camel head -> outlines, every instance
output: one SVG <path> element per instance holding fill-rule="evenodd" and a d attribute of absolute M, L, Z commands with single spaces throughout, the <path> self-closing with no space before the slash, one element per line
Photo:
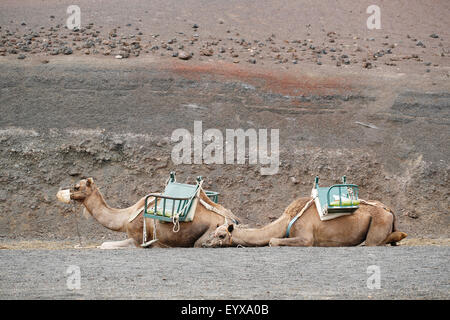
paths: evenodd
<path fill-rule="evenodd" d="M 222 247 L 226 247 L 233 246 L 232 235 L 232 233 L 234 229 L 234 225 L 233 223 L 229 223 L 229 224 L 218 225 L 215 231 L 212 232 L 206 240 L 202 243 L 202 247 L 209 248 Z"/>
<path fill-rule="evenodd" d="M 62 202 L 66 203 L 70 203 L 71 200 L 76 200 L 74 201 L 82 202 L 91 195 L 94 190 L 95 190 L 95 186 L 94 182 L 92 178 L 83 179 L 73 186 L 67 189 L 60 190 L 56 195 L 57 199 Z"/>

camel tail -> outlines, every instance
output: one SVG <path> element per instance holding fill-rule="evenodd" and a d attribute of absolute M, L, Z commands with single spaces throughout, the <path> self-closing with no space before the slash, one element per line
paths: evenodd
<path fill-rule="evenodd" d="M 389 211 L 392 214 L 393 218 L 392 232 L 390 233 L 384 241 L 385 244 L 391 244 L 392 246 L 396 246 L 398 242 L 407 237 L 407 234 L 403 232 L 399 231 L 397 231 L 396 220 L 396 216 L 392 210 L 390 208 Z"/>

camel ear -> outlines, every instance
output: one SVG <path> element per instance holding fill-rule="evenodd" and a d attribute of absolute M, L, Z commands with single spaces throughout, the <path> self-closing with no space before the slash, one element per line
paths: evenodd
<path fill-rule="evenodd" d="M 94 182 L 92 178 L 88 178 L 86 182 L 86 186 L 88 186 L 88 187 L 92 185 Z"/>
<path fill-rule="evenodd" d="M 227 227 L 228 232 L 232 233 L 231 232 L 234 230 L 234 226 L 235 225 L 232 224 L 228 225 L 228 229 Z"/>

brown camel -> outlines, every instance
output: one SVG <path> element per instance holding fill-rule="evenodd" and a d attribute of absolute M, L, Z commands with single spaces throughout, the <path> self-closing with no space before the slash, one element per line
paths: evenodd
<path fill-rule="evenodd" d="M 57 197 L 60 201 L 68 203 L 71 199 L 83 204 L 89 213 L 101 224 L 110 230 L 127 233 L 128 239 L 121 241 L 105 242 L 98 248 L 105 249 L 110 249 L 140 246 L 143 242 L 143 216 L 142 212 L 144 207 L 145 197 L 141 198 L 136 204 L 124 209 L 117 209 L 109 207 L 106 203 L 103 196 L 91 178 L 81 180 L 81 181 L 69 189 L 59 191 Z M 240 220 L 229 210 L 220 205 L 215 203 L 209 199 L 202 189 L 199 194 L 200 198 L 209 205 L 215 208 L 214 211 L 206 209 L 204 205 L 198 205 L 193 221 L 180 223 L 180 227 L 178 232 L 173 232 L 173 225 L 174 224 L 146 218 L 146 229 L 147 239 L 153 239 L 154 226 L 156 226 L 156 235 L 157 241 L 150 246 L 155 247 L 200 247 L 209 235 L 218 225 L 226 223 L 227 219 L 238 221 Z"/>
<path fill-rule="evenodd" d="M 374 201 L 369 204 L 364 201 L 354 213 L 326 221 L 320 221 L 314 202 L 293 225 L 287 239 L 286 235 L 288 224 L 305 206 L 311 198 L 299 198 L 291 203 L 277 220 L 261 228 L 245 228 L 239 225 L 229 224 L 220 225 L 201 246 L 206 247 L 251 246 L 342 246 L 356 246 L 365 241 L 365 246 L 375 246 L 389 244 L 394 245 L 408 235 L 395 229 L 395 215 L 380 202 Z"/>

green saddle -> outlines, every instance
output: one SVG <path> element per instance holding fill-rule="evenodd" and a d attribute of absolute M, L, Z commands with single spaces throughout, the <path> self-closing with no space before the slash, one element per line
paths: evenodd
<path fill-rule="evenodd" d="M 147 195 L 145 199 L 144 217 L 156 219 L 170 222 L 176 214 L 180 222 L 187 221 L 192 221 L 195 213 L 197 202 L 197 197 L 202 181 L 202 177 L 197 177 L 197 184 L 194 185 L 179 183 L 175 181 L 175 172 L 171 172 L 170 177 L 163 193 L 155 193 Z M 217 192 L 205 190 L 206 195 L 217 204 L 219 194 Z M 153 203 L 149 203 L 148 199 L 152 197 L 156 198 Z"/>
<path fill-rule="evenodd" d="M 358 198 L 358 194 L 359 190 L 357 185 L 353 184 L 347 184 L 345 175 L 342 178 L 342 184 L 336 184 L 329 187 L 319 187 L 318 182 L 320 178 L 316 177 L 314 187 L 312 191 L 312 195 L 315 200 L 317 209 L 322 220 L 326 220 L 334 218 L 344 214 L 350 214 L 359 208 L 360 201 Z"/>

